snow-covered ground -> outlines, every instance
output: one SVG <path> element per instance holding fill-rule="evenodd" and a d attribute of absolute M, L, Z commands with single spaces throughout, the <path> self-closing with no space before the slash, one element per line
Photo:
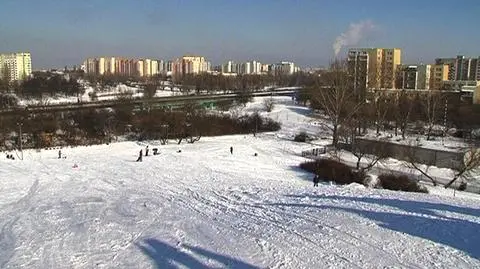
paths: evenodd
<path fill-rule="evenodd" d="M 158 147 L 161 155 L 144 157 L 142 162 L 135 162 L 139 150 L 145 148 L 146 143 L 125 142 L 96 146 L 62 149 L 65 159 L 57 159 L 57 150 L 24 151 L 24 161 L 0 159 L 0 268 L 480 268 L 480 206 L 476 195 L 457 192 L 457 198 L 439 188 L 430 188 L 434 194 L 407 193 L 370 189 L 354 184 L 342 187 L 326 184 L 314 189 L 311 183 L 312 175 L 298 169 L 298 164 L 305 159 L 297 155 L 309 145 L 292 142 L 290 138 L 299 131 L 314 132 L 318 126 L 306 109 L 290 104 L 288 98 L 277 98 L 280 102 L 269 115 L 284 124 L 279 132 L 261 134 L 256 137 L 240 135 L 204 138 L 194 144 L 171 144 L 163 146 L 154 141 L 149 142 L 150 149 Z M 260 101 L 247 106 L 247 111 L 261 110 Z M 228 149 L 233 146 L 233 155 Z"/>

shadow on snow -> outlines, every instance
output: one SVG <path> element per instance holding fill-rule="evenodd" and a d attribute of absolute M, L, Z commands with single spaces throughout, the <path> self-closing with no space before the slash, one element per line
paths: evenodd
<path fill-rule="evenodd" d="M 208 260 L 212 260 L 222 264 L 224 268 L 247 269 L 255 269 L 260 268 L 234 258 L 213 252 L 199 247 L 188 245 L 182 245 L 182 249 L 186 250 L 186 252 L 180 249 L 155 239 L 147 239 L 140 243 L 136 243 L 136 246 L 153 261 L 157 268 L 178 268 L 177 264 L 189 268 L 198 268 L 202 269 L 217 268 L 219 267 L 210 267 L 204 264 L 197 258 L 187 252 L 191 252 L 197 256 L 202 256 Z"/>
<path fill-rule="evenodd" d="M 406 213 L 384 212 L 338 206 L 324 205 L 319 205 L 300 203 L 274 203 L 269 205 L 275 206 L 294 207 L 307 209 L 309 208 L 342 211 L 359 215 L 374 221 L 381 227 L 429 240 L 433 242 L 440 243 L 465 252 L 468 255 L 476 259 L 480 259 L 480 232 L 480 224 L 476 222 L 443 215 L 439 212 L 450 212 L 478 217 L 480 217 L 480 210 L 478 209 L 426 202 L 391 199 L 362 197 L 336 196 L 322 196 L 316 195 L 312 196 L 308 195 L 309 198 L 321 200 L 336 200 L 338 204 L 346 204 L 340 200 L 367 203 L 394 207 Z M 293 198 L 304 198 L 307 196 L 292 195 Z M 413 212 L 418 215 L 412 215 Z"/>
<path fill-rule="evenodd" d="M 306 107 L 291 106 L 287 106 L 288 109 L 293 112 L 301 115 L 308 116 L 312 114 L 312 110 L 310 108 Z"/>

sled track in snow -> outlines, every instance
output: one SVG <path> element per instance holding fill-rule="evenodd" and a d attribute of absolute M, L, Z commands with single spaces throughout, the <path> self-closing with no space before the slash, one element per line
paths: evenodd
<path fill-rule="evenodd" d="M 335 239 L 343 242 L 348 245 L 352 245 L 363 250 L 367 250 L 370 248 L 385 254 L 384 258 L 392 259 L 392 262 L 409 268 L 422 268 L 419 266 L 409 262 L 406 263 L 401 261 L 398 256 L 385 250 L 350 233 L 341 230 L 326 223 L 321 219 L 308 214 L 301 214 L 280 210 L 273 207 L 268 208 L 263 204 L 242 204 L 226 196 L 220 194 L 214 191 L 213 194 L 223 201 L 236 205 L 236 207 L 241 206 L 245 206 L 257 208 L 263 212 L 272 213 L 279 215 L 285 215 L 308 222 L 320 225 L 322 229 L 319 232 L 326 236 L 331 236 L 333 235 L 322 230 L 327 229 L 330 231 L 335 233 Z M 302 235 L 295 231 L 295 233 L 302 237 L 307 241 L 310 241 L 312 244 L 319 245 L 310 239 Z M 353 239 L 352 241 L 344 239 L 345 237 Z M 246 212 L 242 212 L 242 214 L 249 214 Z M 368 253 L 368 250 L 363 252 Z"/>
<path fill-rule="evenodd" d="M 288 240 L 288 237 L 296 237 L 309 244 L 308 248 L 314 253 L 318 253 L 317 248 L 325 249 L 325 254 L 318 260 L 331 261 L 330 254 L 335 257 L 334 264 L 338 266 L 340 262 L 349 264 L 349 267 L 363 268 L 354 262 L 338 253 L 338 249 L 333 252 L 322 245 L 303 235 L 294 229 L 288 227 L 281 224 L 282 217 L 278 216 L 278 212 L 273 211 L 260 208 L 263 213 L 257 214 L 243 210 L 237 209 L 238 205 L 227 201 L 230 200 L 224 196 L 215 195 L 221 199 L 217 200 L 210 200 L 202 197 L 194 191 L 188 190 L 191 197 L 206 207 L 216 209 L 220 213 L 213 216 L 203 213 L 201 209 L 194 208 L 186 203 L 186 206 L 192 209 L 210 219 L 214 218 L 218 221 L 221 221 L 221 215 L 231 213 L 241 220 L 238 227 L 234 227 L 234 228 L 250 235 L 257 239 L 266 237 L 264 236 L 266 235 L 253 233 L 252 230 L 262 230 L 260 229 L 252 229 L 251 225 L 262 227 L 264 227 L 257 222 L 265 222 L 269 225 L 273 226 L 285 233 L 286 238 L 285 242 L 292 242 L 296 240 Z M 295 256 L 300 260 L 304 259 L 298 253 L 290 253 Z M 268 213 L 275 213 L 274 218 L 270 217 Z M 229 203 L 236 206 L 234 207 L 227 206 Z M 233 227 L 227 224 L 223 221 L 224 224 L 231 228 Z M 332 266 L 332 264 L 326 263 L 325 266 Z M 287 255 L 282 255 L 285 260 Z M 221 198 L 224 198 L 222 203 Z M 237 217 L 242 216 L 242 218 Z"/>
<path fill-rule="evenodd" d="M 13 231 L 13 227 L 20 218 L 26 212 L 28 212 L 27 208 L 31 207 L 30 202 L 31 198 L 34 196 L 38 189 L 39 183 L 38 178 L 32 185 L 29 189 L 26 195 L 21 198 L 17 201 L 10 204 L 5 207 L 12 207 L 2 218 L 8 220 L 3 225 L 0 231 L 0 249 L 1 253 L 0 258 L 0 267 L 4 267 L 4 266 L 11 258 L 15 252 L 15 246 L 16 242 L 15 237 Z"/>

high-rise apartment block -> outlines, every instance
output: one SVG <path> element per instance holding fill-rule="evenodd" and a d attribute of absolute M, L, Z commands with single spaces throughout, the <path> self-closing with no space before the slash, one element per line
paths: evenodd
<path fill-rule="evenodd" d="M 401 89 L 417 90 L 421 89 L 422 90 L 426 90 L 430 89 L 431 73 L 431 69 L 432 71 L 431 65 L 400 65 L 397 67 L 396 82 L 396 88 Z"/>
<path fill-rule="evenodd" d="M 442 88 L 444 82 L 449 80 L 449 71 L 450 69 L 448 64 L 436 64 L 431 66 L 431 74 L 430 85 L 430 89 L 437 90 Z"/>
<path fill-rule="evenodd" d="M 84 65 L 86 73 L 99 75 L 112 74 L 128 76 L 153 76 L 163 72 L 163 65 L 163 61 L 160 61 L 149 59 L 138 59 L 140 60 L 117 57 L 99 57 L 97 58 L 89 58 L 85 60 Z M 162 62 L 162 68 L 160 68 L 159 62 Z"/>
<path fill-rule="evenodd" d="M 359 48 L 355 49 L 350 49 L 348 55 L 348 68 L 354 77 L 354 80 L 357 87 L 376 89 L 394 89 L 396 80 L 397 68 L 401 63 L 401 50 L 396 48 Z"/>
<path fill-rule="evenodd" d="M 211 68 L 210 62 L 206 61 L 204 56 L 200 56 L 190 55 L 186 55 L 181 58 L 177 59 L 172 62 L 172 72 L 174 75 L 197 74 L 205 72 L 209 72 Z"/>
<path fill-rule="evenodd" d="M 286 61 L 274 64 L 273 63 L 272 69 L 272 73 L 275 75 L 291 75 L 299 71 L 299 68 L 295 66 L 296 65 L 292 62 L 284 62 Z"/>
<path fill-rule="evenodd" d="M 353 90 L 356 92 L 365 92 L 369 84 L 368 78 L 369 70 L 369 56 L 368 51 L 364 50 L 350 50 L 348 54 L 347 63 L 348 73 L 352 75 Z"/>
<path fill-rule="evenodd" d="M 476 58 L 468 58 L 462 55 L 460 55 L 455 58 L 438 58 L 434 61 L 436 65 L 448 65 L 449 69 L 449 75 L 448 80 L 455 81 L 476 81 L 480 80 L 480 57 Z"/>
<path fill-rule="evenodd" d="M 0 78 L 9 81 L 14 81 L 23 80 L 30 76 L 32 72 L 32 68 L 31 57 L 30 53 L 26 52 L 22 52 L 20 53 L 0 54 Z"/>
<path fill-rule="evenodd" d="M 221 66 L 221 72 L 224 74 L 240 74 L 244 75 L 255 74 L 265 74 L 267 73 L 269 69 L 262 69 L 262 64 L 258 61 L 255 60 L 242 63 L 237 63 L 233 61 L 229 60 Z"/>

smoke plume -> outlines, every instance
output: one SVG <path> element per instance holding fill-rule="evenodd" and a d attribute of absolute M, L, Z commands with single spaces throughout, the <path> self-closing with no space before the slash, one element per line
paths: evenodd
<path fill-rule="evenodd" d="M 363 38 L 373 31 L 376 26 L 371 20 L 365 20 L 357 23 L 351 23 L 347 31 L 338 36 L 335 41 L 333 45 L 334 52 L 336 57 L 342 48 L 346 46 L 355 45 Z"/>

